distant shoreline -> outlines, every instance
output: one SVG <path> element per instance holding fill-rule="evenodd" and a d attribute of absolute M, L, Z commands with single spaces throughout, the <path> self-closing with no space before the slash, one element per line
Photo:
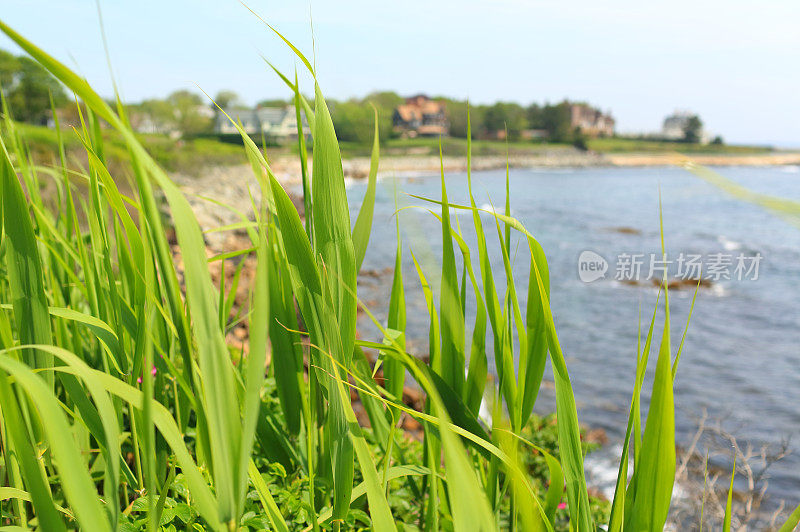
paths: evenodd
<path fill-rule="evenodd" d="M 677 166 L 689 161 L 706 166 L 769 166 L 800 165 L 800 152 L 769 152 L 761 154 L 694 154 L 689 156 L 676 153 L 600 153 L 561 149 L 529 154 L 513 154 L 508 157 L 493 155 L 472 156 L 472 171 L 505 169 L 507 160 L 509 168 L 561 168 Z M 380 158 L 379 177 L 437 174 L 442 166 L 446 172 L 467 172 L 466 157 L 445 156 L 441 159 L 437 156 L 408 154 L 401 156 L 385 156 Z M 352 179 L 362 179 L 368 177 L 370 161 L 366 156 L 343 159 L 344 176 Z M 284 173 L 299 175 L 299 164 L 294 160 L 279 160 L 275 161 Z"/>

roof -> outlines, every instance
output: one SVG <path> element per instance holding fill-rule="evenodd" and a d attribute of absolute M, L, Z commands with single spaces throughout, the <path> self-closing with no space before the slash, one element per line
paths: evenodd
<path fill-rule="evenodd" d="M 283 124 L 289 119 L 293 125 L 295 122 L 295 106 L 286 106 L 284 107 L 263 107 L 254 109 L 246 108 L 232 108 L 226 109 L 223 111 L 235 121 L 241 121 L 246 129 L 269 129 Z M 217 115 L 217 127 L 224 127 L 229 121 L 228 117 L 220 111 Z M 301 114 L 303 128 L 307 129 L 308 125 L 304 114 Z"/>
<path fill-rule="evenodd" d="M 396 110 L 401 119 L 406 122 L 414 120 L 422 120 L 424 115 L 440 114 L 444 112 L 444 104 L 430 99 L 426 96 L 422 95 L 417 95 L 406 99 L 406 103 L 398 106 Z"/>
<path fill-rule="evenodd" d="M 257 120 L 252 110 L 245 108 L 229 108 L 223 110 L 225 114 L 219 113 L 217 114 L 218 122 L 227 122 L 229 121 L 228 117 L 235 121 L 240 121 L 244 124 L 253 122 Z M 225 116 L 226 113 L 229 116 Z"/>
<path fill-rule="evenodd" d="M 258 120 L 263 124 L 278 124 L 282 122 L 289 111 L 289 108 L 262 107 L 255 110 L 255 114 Z M 290 112 L 294 113 L 294 108 L 292 107 Z"/>

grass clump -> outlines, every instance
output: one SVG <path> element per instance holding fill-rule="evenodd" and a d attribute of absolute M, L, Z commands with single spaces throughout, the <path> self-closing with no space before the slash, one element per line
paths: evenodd
<path fill-rule="evenodd" d="M 241 220 L 257 262 L 248 305 L 249 350 L 233 358 L 224 339 L 231 326 L 230 301 L 237 286 L 214 286 L 201 231 L 185 197 L 128 126 L 122 105 L 113 110 L 86 82 L 1 22 L 0 29 L 74 92 L 85 106 L 76 134 L 89 168 L 77 171 L 67 166 L 65 138 L 57 138 L 54 168 L 34 165 L 22 131 L 5 115 L 1 137 L 2 223 L 0 297 L 0 525 L 21 528 L 107 530 L 331 530 L 372 528 L 376 530 L 594 529 L 605 521 L 610 531 L 662 529 L 671 501 L 675 457 L 672 388 L 676 367 L 667 309 L 655 364 L 654 391 L 643 426 L 640 399 L 656 318 L 637 353 L 637 373 L 616 494 L 606 510 L 589 497 L 583 467 L 585 451 L 571 383 L 549 306 L 549 272 L 543 248 L 506 207 L 485 228 L 477 206 L 449 204 L 442 179 L 442 200 L 422 199 L 442 221 L 442 289 L 436 294 L 418 267 L 430 314 L 429 364 L 406 352 L 402 270 L 396 269 L 391 298 L 391 317 L 378 343 L 356 338 L 357 277 L 370 235 L 379 143 L 376 135 L 367 197 L 352 228 L 335 130 L 318 84 L 312 110 L 293 81 L 284 77 L 313 132 L 314 171 L 305 170 L 305 147 L 301 142 L 306 213 L 303 221 L 263 155 L 242 130 L 244 150 L 260 185 L 260 199 L 254 199 L 255 220 Z M 108 164 L 109 144 L 100 122 L 110 124 L 126 153 L 134 190 L 122 193 Z M 537 422 L 533 412 L 547 360 L 554 370 L 557 411 L 554 424 Z M 521 309 L 510 260 L 512 233 L 522 236 L 530 266 L 526 309 Z M 155 192 L 166 197 L 184 267 L 178 276 Z M 459 226 L 452 227 L 451 210 L 470 210 L 475 222 L 477 250 L 467 247 Z M 402 386 L 408 375 L 426 392 L 425 407 L 416 410 L 402 402 Z M 501 244 L 505 269 L 496 282 L 485 244 L 495 233 Z M 422 425 L 422 442 L 407 442 L 397 424 L 401 416 L 412 416 Z M 487 334 L 498 369 L 498 385 L 487 379 Z M 466 323 L 464 306 L 468 295 L 479 303 L 476 322 Z M 384 378 L 377 381 L 364 349 L 377 351 Z M 352 406 L 357 395 L 369 419 L 370 430 L 361 427 Z M 45 181 L 55 184 L 55 201 L 47 205 L 40 194 Z M 492 412 L 491 420 L 479 416 L 482 403 Z M 311 63 L 286 41 L 313 75 Z M 398 265 L 405 249 L 398 236 Z"/>

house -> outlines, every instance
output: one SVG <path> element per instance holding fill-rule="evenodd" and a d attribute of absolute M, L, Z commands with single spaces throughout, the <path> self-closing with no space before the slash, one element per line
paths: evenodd
<path fill-rule="evenodd" d="M 147 112 L 131 109 L 128 113 L 128 117 L 132 128 L 135 132 L 145 134 L 157 134 L 168 135 L 172 137 L 180 136 L 180 132 L 178 131 L 173 123 L 168 123 L 162 120 L 157 119 L 153 114 Z"/>
<path fill-rule="evenodd" d="M 671 140 L 683 140 L 686 136 L 686 128 L 690 120 L 698 115 L 686 110 L 676 110 L 675 112 L 664 119 L 660 136 L 664 139 Z M 705 129 L 701 128 L 699 135 L 699 142 L 706 145 L 710 140 L 710 135 Z"/>
<path fill-rule="evenodd" d="M 216 113 L 215 123 L 214 127 L 215 133 L 224 135 L 228 134 L 237 135 L 239 132 L 236 126 L 231 120 L 237 122 L 244 130 L 247 134 L 254 135 L 260 133 L 260 124 L 254 110 L 250 108 L 229 108 L 224 110 L 224 112 L 220 111 Z"/>
<path fill-rule="evenodd" d="M 447 136 L 449 131 L 449 124 L 446 116 L 444 103 L 433 100 L 422 94 L 405 99 L 405 103 L 396 108 L 393 115 L 393 125 L 394 131 L 402 136 L 411 138 L 419 136 Z"/>
<path fill-rule="evenodd" d="M 238 134 L 238 130 L 228 117 L 240 123 L 246 134 L 258 136 L 263 135 L 268 139 L 279 142 L 297 140 L 297 129 L 296 112 L 294 106 L 286 106 L 284 107 L 262 107 L 254 109 L 244 108 L 226 109 L 227 116 L 221 112 L 216 113 L 215 132 L 222 135 L 233 134 Z M 307 138 L 311 132 L 304 114 L 301 114 L 303 132 Z"/>
<path fill-rule="evenodd" d="M 614 136 L 615 120 L 609 113 L 605 113 L 584 103 L 573 103 L 569 105 L 570 117 L 570 125 L 573 130 L 578 129 L 587 136 L 594 137 Z"/>

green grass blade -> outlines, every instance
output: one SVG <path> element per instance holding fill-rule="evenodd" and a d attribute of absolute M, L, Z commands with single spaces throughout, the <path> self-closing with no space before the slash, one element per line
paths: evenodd
<path fill-rule="evenodd" d="M 621 531 L 624 523 L 626 508 L 630 507 L 630 501 L 626 497 L 626 487 L 628 479 L 629 456 L 632 436 L 635 442 L 641 439 L 640 412 L 641 389 L 647 366 L 660 293 L 659 292 L 646 339 L 644 351 L 640 355 L 641 341 L 641 311 L 638 328 L 637 359 L 635 382 L 629 413 L 625 438 L 623 444 L 614 497 L 612 503 L 608 526 L 609 532 L 616 532 Z M 638 456 L 640 443 L 635 443 L 635 452 L 634 457 Z M 635 487 L 635 476 L 631 484 Z M 633 494 L 634 487 L 630 490 Z"/>
<path fill-rule="evenodd" d="M 269 490 L 269 488 L 252 460 L 249 460 L 248 472 L 250 479 L 258 494 L 262 504 L 266 512 L 273 529 L 279 532 L 288 532 L 289 529 Z"/>
<path fill-rule="evenodd" d="M 438 313 L 436 311 L 432 289 L 424 274 L 422 269 L 412 250 L 411 252 L 412 259 L 415 265 L 423 292 L 430 318 L 429 335 L 429 363 L 432 368 L 436 368 L 439 363 L 440 353 L 440 341 Z"/>
<path fill-rule="evenodd" d="M 1 354 L 0 359 L 0 369 L 13 376 L 17 385 L 25 389 L 32 403 L 36 405 L 44 430 L 47 435 L 50 449 L 57 464 L 61 486 L 79 523 L 84 527 L 102 531 L 111 530 L 106 512 L 101 503 L 88 471 L 84 467 L 84 462 L 73 439 L 63 436 L 70 433 L 70 428 L 58 402 L 53 395 L 49 385 L 26 366 L 6 354 Z"/>
<path fill-rule="evenodd" d="M 311 130 L 314 131 L 315 127 L 315 117 L 314 112 L 307 100 L 299 91 L 299 85 L 297 82 L 297 78 L 295 75 L 295 83 L 292 83 L 287 76 L 286 76 L 272 64 L 272 63 L 262 56 L 262 58 L 295 94 L 298 99 L 299 99 Z"/>
<path fill-rule="evenodd" d="M 578 530 L 591 530 L 593 527 L 583 466 L 583 456 L 576 405 L 563 353 L 558 340 L 540 268 L 537 261 L 533 237 L 528 238 L 540 300 L 541 308 L 544 313 L 549 352 L 555 379 L 557 423 L 560 454 L 565 473 L 567 492 L 571 518 Z"/>
<path fill-rule="evenodd" d="M 303 125 L 301 113 L 301 100 L 305 101 L 302 97 L 299 90 L 299 84 L 297 76 L 297 71 L 295 68 L 294 98 L 295 112 L 295 118 L 297 127 L 298 145 L 298 151 L 300 158 L 301 174 L 303 189 L 304 212 L 305 216 L 306 231 L 310 238 L 312 234 L 313 220 L 313 202 L 308 173 L 306 140 Z"/>
<path fill-rule="evenodd" d="M 313 142 L 314 162 L 312 172 L 312 188 L 314 196 L 314 243 L 320 269 L 326 272 L 323 278 L 326 297 L 336 317 L 340 345 L 329 346 L 337 349 L 342 361 L 347 362 L 352 355 L 355 334 L 356 304 L 347 291 L 355 291 L 357 272 L 354 247 L 351 232 L 349 209 L 345 189 L 340 150 L 329 111 L 318 85 L 315 85 L 315 126 Z"/>
<path fill-rule="evenodd" d="M 243 504 L 247 490 L 248 464 L 252 464 L 251 454 L 261 402 L 261 391 L 264 379 L 267 350 L 267 343 L 270 319 L 269 296 L 269 276 L 274 274 L 269 271 L 266 207 L 267 199 L 262 200 L 262 209 L 258 235 L 257 262 L 253 292 L 250 325 L 250 350 L 245 363 L 244 393 L 241 412 L 242 434 L 238 452 L 240 473 L 238 499 Z M 267 195 L 265 190 L 262 195 Z"/>
<path fill-rule="evenodd" d="M 477 417 L 484 394 L 488 367 L 486 348 L 486 309 L 479 284 L 473 269 L 470 250 L 461 235 L 453 232 L 452 235 L 461 250 L 463 261 L 473 289 L 473 293 L 476 299 L 476 315 L 471 345 L 469 362 L 464 395 L 464 401 L 467 406 Z"/>
<path fill-rule="evenodd" d="M 403 465 L 389 468 L 385 479 L 389 481 L 411 476 L 422 476 L 431 474 L 428 469 L 418 465 Z M 367 486 L 366 482 L 360 482 L 353 490 L 351 497 L 351 502 L 355 501 L 360 497 L 367 493 Z M 319 525 L 328 520 L 333 515 L 330 509 L 320 513 L 318 519 Z"/>
<path fill-rule="evenodd" d="M 300 59 L 307 68 L 312 75 L 314 75 L 314 71 L 311 64 L 301 52 L 285 37 L 272 26 L 268 23 L 259 15 L 243 2 L 239 2 L 254 15 L 263 23 L 271 29 Z"/>
<path fill-rule="evenodd" d="M 300 335 L 295 332 L 298 328 L 294 302 L 286 259 L 273 248 L 270 252 L 270 269 L 273 273 L 269 278 L 270 302 L 271 315 L 269 326 L 270 341 L 272 346 L 272 361 L 279 398 L 288 430 L 293 434 L 299 434 L 302 399 L 301 392 L 303 381 L 303 366 Z M 277 239 L 277 234 L 273 233 Z"/>
<path fill-rule="evenodd" d="M 519 393 L 521 397 L 519 427 L 524 426 L 530 418 L 539 392 L 547 358 L 547 342 L 545 317 L 540 302 L 539 286 L 534 277 L 534 269 L 531 264 L 531 278 L 529 279 L 526 315 L 526 335 L 525 350 L 521 352 L 519 367 Z M 542 247 L 534 240 L 532 251 L 534 255 L 532 261 L 542 266 L 541 273 L 545 299 L 549 300 L 550 294 L 549 271 L 546 258 Z"/>
<path fill-rule="evenodd" d="M 442 156 L 440 143 L 440 155 L 442 202 L 442 241 L 443 247 L 440 301 L 441 355 L 434 368 L 454 390 L 459 396 L 463 395 L 465 382 L 464 372 L 465 368 L 465 355 L 464 351 L 465 335 L 464 317 L 461 311 L 460 290 L 453 246 L 452 230 L 445 182 Z"/>
<path fill-rule="evenodd" d="M 734 481 L 736 469 L 736 462 L 734 456 L 734 461 L 726 503 L 723 521 L 723 532 L 731 532 L 731 525 L 732 511 L 734 492 Z"/>
<path fill-rule="evenodd" d="M 4 143 L 0 140 L 0 173 L 2 173 L 2 210 L 7 248 L 6 259 L 9 285 L 16 323 L 19 330 L 19 341 L 23 344 L 48 344 L 52 342 L 51 327 L 44 287 L 42 264 L 37 245 L 26 198 L 13 167 Z M 25 354 L 28 364 L 32 368 L 46 369 L 53 366 L 52 355 L 36 351 L 26 350 Z M 54 382 L 52 372 L 44 372 L 45 377 L 52 388 Z"/>
<path fill-rule="evenodd" d="M 790 532 L 794 531 L 800 522 L 800 506 L 799 504 L 791 514 L 787 520 L 781 527 L 778 532 Z"/>
<path fill-rule="evenodd" d="M 205 479 L 189 453 L 182 436 L 169 410 L 158 402 L 153 402 L 151 415 L 153 422 L 175 455 L 175 459 L 187 481 L 188 486 L 199 512 L 216 531 L 222 529 L 217 506 L 213 495 Z M 68 365 L 56 367 L 56 371 L 79 375 L 84 382 L 93 381 L 109 393 L 121 399 L 137 409 L 143 409 L 145 397 L 141 391 L 101 371 L 92 369 L 75 355 L 61 348 L 52 346 L 36 346 L 45 349 Z"/>
<path fill-rule="evenodd" d="M 368 179 L 367 189 L 354 225 L 352 232 L 352 237 L 354 248 L 356 264 L 356 271 L 360 270 L 362 264 L 366 253 L 371 232 L 373 218 L 375 199 L 377 175 L 379 160 L 379 146 L 378 113 L 377 109 L 373 105 L 374 117 L 374 137 Z"/>
<path fill-rule="evenodd" d="M 512 316 L 515 324 L 521 352 L 526 352 L 526 332 L 522 322 L 521 313 L 516 293 L 515 283 L 513 277 L 513 271 L 507 246 L 498 219 L 495 218 L 496 229 L 501 251 L 506 279 L 506 292 L 507 300 L 503 306 L 506 310 L 505 318 L 502 323 L 501 336 L 502 349 L 499 355 L 495 356 L 501 387 L 504 391 L 508 410 L 512 413 L 512 424 L 517 431 L 521 430 L 520 423 L 520 411 L 518 401 L 519 391 L 515 377 L 513 336 L 512 325 Z M 542 267 L 542 271 L 546 273 L 546 265 Z M 506 228 L 510 227 L 506 223 Z"/>
<path fill-rule="evenodd" d="M 405 295 L 403 283 L 402 262 L 402 243 L 399 226 L 399 215 L 397 215 L 396 223 L 397 243 L 387 322 L 388 329 L 399 332 L 395 341 L 405 350 L 406 310 Z M 382 352 L 383 371 L 385 380 L 385 386 L 389 393 L 396 397 L 401 396 L 405 380 L 405 370 L 402 363 L 390 357 L 386 357 Z"/>
<path fill-rule="evenodd" d="M 664 324 L 651 397 L 641 449 L 635 460 L 636 477 L 634 487 L 626 497 L 633 498 L 626 512 L 626 528 L 641 529 L 661 529 L 665 524 L 670 505 L 674 482 L 676 457 L 675 442 L 673 380 L 670 341 L 670 323 L 669 300 L 665 273 L 664 285 L 665 307 Z M 662 254 L 664 253 L 663 222 L 661 228 Z"/>
<path fill-rule="evenodd" d="M 2 406 L 2 417 L 5 436 L 9 439 L 4 441 L 4 456 L 10 456 L 9 450 L 12 450 L 25 486 L 30 494 L 36 516 L 40 524 L 49 530 L 60 531 L 66 530 L 63 520 L 56 510 L 56 506 L 53 500 L 49 485 L 43 475 L 36 452 L 30 440 L 23 416 L 20 404 L 5 373 L 0 372 L 0 398 Z M 6 467 L 12 471 L 12 463 L 7 463 Z M 21 513 L 17 516 L 22 519 L 26 516 Z M 6 451 L 6 445 L 11 448 Z"/>
<path fill-rule="evenodd" d="M 472 531 L 476 530 L 487 531 L 496 529 L 494 517 L 485 493 L 460 440 L 449 428 L 447 415 L 443 409 L 437 407 L 436 412 L 442 423 L 439 432 L 441 439 L 447 473 L 448 496 L 453 519 L 454 531 Z"/>

